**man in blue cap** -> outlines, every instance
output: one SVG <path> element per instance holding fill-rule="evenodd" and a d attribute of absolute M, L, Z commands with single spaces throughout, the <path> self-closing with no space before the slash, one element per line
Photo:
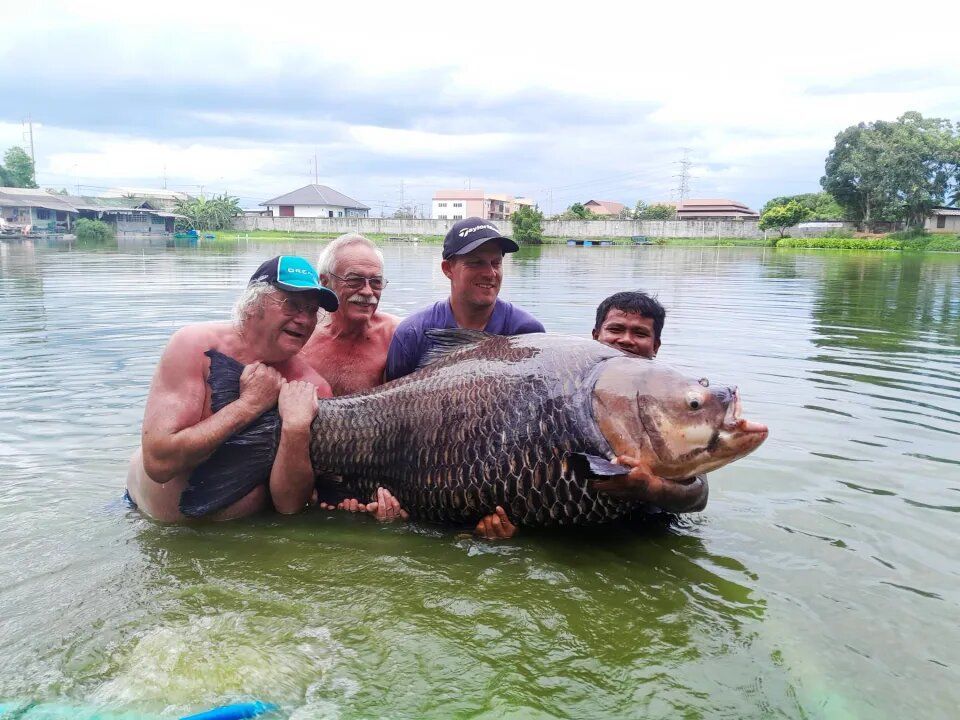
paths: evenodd
<path fill-rule="evenodd" d="M 225 440 L 271 408 L 278 405 L 282 423 L 280 445 L 268 486 L 260 486 L 244 497 L 211 513 L 210 519 L 224 520 L 248 515 L 270 506 L 283 513 L 297 512 L 308 503 L 315 483 L 309 457 L 309 428 L 315 414 L 317 398 L 332 395 L 326 381 L 297 356 L 315 328 L 320 307 L 333 313 L 339 307 L 336 294 L 319 284 L 316 271 L 304 258 L 280 255 L 263 263 L 254 273 L 234 308 L 233 321 L 190 324 L 173 334 L 157 366 L 146 403 L 141 448 L 133 455 L 127 477 L 127 490 L 130 500 L 149 516 L 168 523 L 186 519 L 180 509 L 180 497 L 193 470 L 208 458 Z M 245 364 L 240 380 L 240 398 L 213 414 L 208 387 L 209 360 L 205 353 L 212 348 Z"/>

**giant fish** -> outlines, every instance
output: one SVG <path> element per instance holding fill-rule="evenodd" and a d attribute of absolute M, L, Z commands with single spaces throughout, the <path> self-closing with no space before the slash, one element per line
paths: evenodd
<path fill-rule="evenodd" d="M 321 499 L 371 496 L 379 485 L 389 489 L 413 518 L 442 523 L 471 524 L 502 506 L 514 523 L 531 526 L 605 523 L 633 511 L 640 502 L 622 494 L 597 490 L 595 480 L 624 477 L 630 469 L 612 462 L 620 455 L 636 456 L 664 479 L 682 479 L 716 469 L 753 451 L 767 438 L 767 426 L 742 419 L 737 388 L 711 386 L 706 379 L 691 379 L 657 361 L 635 357 L 590 339 L 550 334 L 494 336 L 471 330 L 428 330 L 434 345 L 416 372 L 368 391 L 320 401 L 312 427 L 310 455 Z M 182 493 L 180 508 L 187 516 L 203 516 L 237 500 L 268 478 L 279 441 L 280 419 L 274 409 L 228 441 L 192 474 L 188 488 Z M 211 349 L 209 379 L 214 412 L 238 398 L 242 364 Z"/>

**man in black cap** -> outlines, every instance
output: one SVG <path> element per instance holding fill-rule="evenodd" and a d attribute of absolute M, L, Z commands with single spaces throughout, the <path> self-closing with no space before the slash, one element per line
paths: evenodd
<path fill-rule="evenodd" d="M 496 335 L 509 335 L 544 332 L 544 326 L 526 311 L 498 298 L 502 279 L 502 262 L 504 254 L 515 252 L 520 248 L 515 241 L 506 237 L 489 221 L 474 217 L 456 222 L 444 238 L 441 269 L 450 280 L 451 290 L 449 298 L 438 302 L 411 315 L 401 322 L 397 328 L 388 351 L 385 373 L 387 381 L 402 377 L 415 370 L 423 354 L 429 349 L 430 342 L 424 331 L 429 329 L 460 328 L 480 330 Z"/>
<path fill-rule="evenodd" d="M 234 321 L 190 324 L 173 334 L 157 366 L 146 403 L 141 448 L 133 455 L 127 477 L 127 497 L 147 515 L 167 523 L 185 519 L 179 500 L 192 472 L 231 436 L 271 408 L 278 405 L 282 423 L 280 443 L 268 486 L 259 486 L 244 497 L 210 513 L 210 519 L 228 519 L 249 515 L 271 505 L 284 514 L 303 509 L 313 492 L 314 480 L 309 457 L 309 428 L 316 411 L 317 396 L 330 397 L 330 386 L 297 355 L 316 327 L 318 309 L 337 310 L 337 294 L 319 285 L 316 271 L 305 259 L 293 256 L 278 256 L 262 264 L 254 273 L 234 309 Z M 207 384 L 209 360 L 205 353 L 212 348 L 244 364 L 238 399 L 213 414 Z"/>
<path fill-rule="evenodd" d="M 422 355 L 430 348 L 430 341 L 424 332 L 429 329 L 458 328 L 481 330 L 496 335 L 510 335 L 545 332 L 543 325 L 526 311 L 498 298 L 503 275 L 502 268 L 503 255 L 519 250 L 517 243 L 501 234 L 494 224 L 480 218 L 470 217 L 455 223 L 445 237 L 442 254 L 441 270 L 450 280 L 451 289 L 449 298 L 438 302 L 411 315 L 401 322 L 395 332 L 388 351 L 385 372 L 386 381 L 397 379 L 415 371 Z M 495 513 L 481 519 L 475 530 L 476 534 L 491 539 L 511 537 L 516 531 L 502 508 L 497 506 Z"/>

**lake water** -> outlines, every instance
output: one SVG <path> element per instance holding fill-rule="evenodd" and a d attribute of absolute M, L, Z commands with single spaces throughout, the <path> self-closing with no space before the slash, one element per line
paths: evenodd
<path fill-rule="evenodd" d="M 119 502 L 127 461 L 136 444 L 150 377 L 169 334 L 188 322 L 227 318 L 232 301 L 261 260 L 282 252 L 317 257 L 317 243 L 170 248 L 128 242 L 105 248 L 4 241 L 0 246 L 0 700 L 63 702 L 167 718 L 237 700 L 259 698 L 279 703 L 290 718 L 658 718 L 855 718 L 956 717 L 960 691 L 960 257 L 725 248 L 530 247 L 507 261 L 503 296 L 534 312 L 550 331 L 588 335 L 596 303 L 615 290 L 641 288 L 657 292 L 669 311 L 659 359 L 741 388 L 746 417 L 769 424 L 772 436 L 754 455 L 712 474 L 709 507 L 668 532 L 524 533 L 509 543 L 479 541 L 427 526 L 378 524 L 366 518 L 322 512 L 189 527 L 159 526 Z M 446 294 L 437 246 L 388 245 L 384 310 L 404 315 Z"/>

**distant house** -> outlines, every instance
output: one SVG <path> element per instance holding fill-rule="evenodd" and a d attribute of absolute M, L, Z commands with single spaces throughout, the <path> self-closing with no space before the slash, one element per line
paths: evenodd
<path fill-rule="evenodd" d="M 0 187 L 0 217 L 4 226 L 13 232 L 46 233 L 69 232 L 78 214 L 78 210 L 69 203 L 63 196 L 36 189 Z"/>
<path fill-rule="evenodd" d="M 626 208 L 624 204 L 613 201 L 591 200 L 583 204 L 584 208 L 601 217 L 615 217 L 620 215 Z"/>
<path fill-rule="evenodd" d="M 453 190 L 448 189 L 435 191 L 432 201 L 431 218 L 445 220 L 458 220 L 468 217 L 478 217 L 490 220 L 508 220 L 511 215 L 522 207 L 533 207 L 534 201 L 528 198 L 499 193 L 486 193 L 483 189 Z"/>
<path fill-rule="evenodd" d="M 924 224 L 924 229 L 931 232 L 945 232 L 960 233 L 960 208 L 950 207 L 934 207 L 931 211 Z"/>
<path fill-rule="evenodd" d="M 164 207 L 165 203 L 163 198 L 148 200 L 137 197 L 103 197 L 81 196 L 63 196 L 64 200 L 76 208 L 81 218 L 104 221 L 112 226 L 118 235 L 131 234 L 141 235 L 170 234 L 174 232 L 176 218 L 180 216 Z"/>
<path fill-rule="evenodd" d="M 139 188 L 125 187 L 118 187 L 107 190 L 102 197 L 113 199 L 133 200 L 149 203 L 150 207 L 159 210 L 173 210 L 180 201 L 188 201 L 192 198 L 186 193 L 164 189 Z"/>
<path fill-rule="evenodd" d="M 732 219 L 751 220 L 759 220 L 759 213 L 740 202 L 727 199 L 691 199 L 677 203 L 677 220 L 728 220 Z"/>
<path fill-rule="evenodd" d="M 315 184 L 311 184 L 259 204 L 265 207 L 276 217 L 318 217 L 331 218 L 354 217 L 368 217 L 371 208 L 327 186 Z"/>

